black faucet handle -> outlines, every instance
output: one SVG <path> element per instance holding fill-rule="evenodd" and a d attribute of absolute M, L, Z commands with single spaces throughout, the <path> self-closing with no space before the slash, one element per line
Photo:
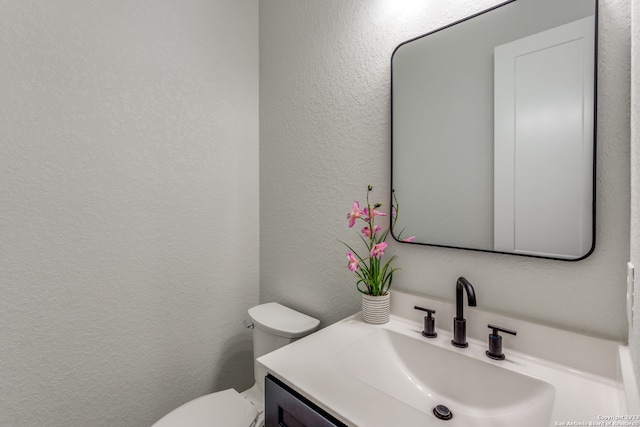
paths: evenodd
<path fill-rule="evenodd" d="M 507 333 L 512 335 L 516 335 L 517 333 L 516 331 L 497 326 L 490 324 L 488 324 L 488 328 L 492 329 L 493 331 L 493 335 L 499 335 L 499 332 L 502 332 Z"/>
<path fill-rule="evenodd" d="M 489 336 L 489 348 L 486 352 L 486 355 L 490 358 L 496 360 L 504 360 L 505 356 L 502 352 L 502 336 L 499 335 L 499 332 L 507 333 L 516 336 L 517 332 L 513 330 L 489 324 L 488 328 L 492 329 L 492 333 Z"/>
<path fill-rule="evenodd" d="M 414 309 L 423 311 L 427 312 L 429 317 L 433 314 L 437 313 L 436 312 L 435 310 L 430 309 L 417 306 L 414 306 Z"/>
<path fill-rule="evenodd" d="M 424 327 L 422 333 L 422 335 L 428 338 L 433 338 L 437 337 L 437 333 L 435 331 L 435 318 L 431 316 L 437 312 L 434 310 L 417 306 L 414 306 L 414 310 L 415 309 L 427 312 L 427 316 L 424 317 Z"/>

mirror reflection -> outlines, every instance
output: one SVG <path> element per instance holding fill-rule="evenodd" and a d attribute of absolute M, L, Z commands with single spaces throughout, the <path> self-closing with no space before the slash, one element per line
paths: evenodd
<path fill-rule="evenodd" d="M 594 0 L 513 0 L 446 27 L 406 42 L 397 47 L 392 57 L 392 187 L 400 209 L 394 234 L 415 235 L 414 243 L 569 260 L 582 259 L 590 254 L 594 246 L 595 66 L 595 50 L 597 5 Z"/>

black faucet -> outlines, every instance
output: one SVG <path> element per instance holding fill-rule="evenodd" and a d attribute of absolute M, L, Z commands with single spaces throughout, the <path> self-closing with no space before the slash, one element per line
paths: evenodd
<path fill-rule="evenodd" d="M 466 321 L 463 315 L 463 290 L 466 290 L 468 303 L 469 306 L 476 306 L 476 299 L 474 289 L 470 282 L 463 277 L 459 277 L 456 284 L 456 316 L 454 319 L 452 345 L 457 347 L 464 348 L 468 347 L 468 344 L 466 340 Z"/>
<path fill-rule="evenodd" d="M 496 360 L 504 360 L 505 356 L 502 352 L 502 336 L 499 335 L 499 331 L 513 335 L 517 335 L 516 331 L 489 324 L 488 327 L 494 331 L 489 335 L 489 348 L 486 352 L 487 357 Z"/>

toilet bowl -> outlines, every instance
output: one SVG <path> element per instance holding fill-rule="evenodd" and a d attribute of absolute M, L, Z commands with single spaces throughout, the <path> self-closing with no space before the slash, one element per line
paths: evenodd
<path fill-rule="evenodd" d="M 256 359 L 261 356 L 292 342 L 315 331 L 319 325 L 319 320 L 301 313 L 274 302 L 255 306 L 248 310 L 249 315 L 252 321 L 253 336 L 254 372 L 255 385 L 241 393 L 233 389 L 229 389 L 202 396 L 186 403 L 167 414 L 155 423 L 152 427 L 209 427 L 214 426 L 237 427 L 262 427 L 264 423 L 264 378 L 267 373 L 265 369 L 257 364 Z"/>

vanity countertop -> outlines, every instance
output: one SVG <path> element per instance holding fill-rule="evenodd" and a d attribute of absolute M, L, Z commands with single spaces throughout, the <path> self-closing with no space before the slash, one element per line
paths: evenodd
<path fill-rule="evenodd" d="M 347 348 L 367 336 L 385 331 L 477 359 L 479 367 L 493 365 L 541 380 L 553 386 L 555 396 L 549 422 L 550 426 L 569 425 L 582 422 L 586 425 L 610 421 L 629 414 L 623 385 L 619 378 L 618 352 L 627 348 L 617 343 L 532 324 L 477 310 L 469 310 L 468 322 L 486 323 L 487 318 L 501 326 L 519 329 L 517 338 L 505 337 L 504 348 L 507 359 L 501 362 L 485 357 L 486 339 L 475 338 L 471 327 L 469 334 L 469 348 L 461 349 L 450 346 L 451 334 L 443 320 L 436 339 L 422 338 L 422 314 L 414 312 L 413 305 L 437 306 L 440 318 L 453 308 L 448 303 L 431 300 L 413 295 L 394 292 L 391 321 L 383 325 L 373 325 L 362 322 L 360 312 L 260 358 L 258 362 L 283 382 L 349 426 L 376 427 L 443 426 L 443 421 L 436 418 L 431 411 L 431 404 L 426 397 L 424 403 L 394 397 L 381 388 L 369 384 L 353 372 L 339 356 Z M 543 347 L 549 349 L 549 343 L 560 343 L 554 352 L 557 357 L 544 358 L 539 355 L 521 351 L 538 346 L 509 345 L 538 336 L 549 338 Z M 424 369 L 438 369 L 428 360 L 424 360 Z M 452 427 L 458 424 L 455 417 L 445 424 Z M 363 359 L 359 363 L 364 367 L 368 361 Z M 385 368 L 372 366 L 373 370 Z"/>

